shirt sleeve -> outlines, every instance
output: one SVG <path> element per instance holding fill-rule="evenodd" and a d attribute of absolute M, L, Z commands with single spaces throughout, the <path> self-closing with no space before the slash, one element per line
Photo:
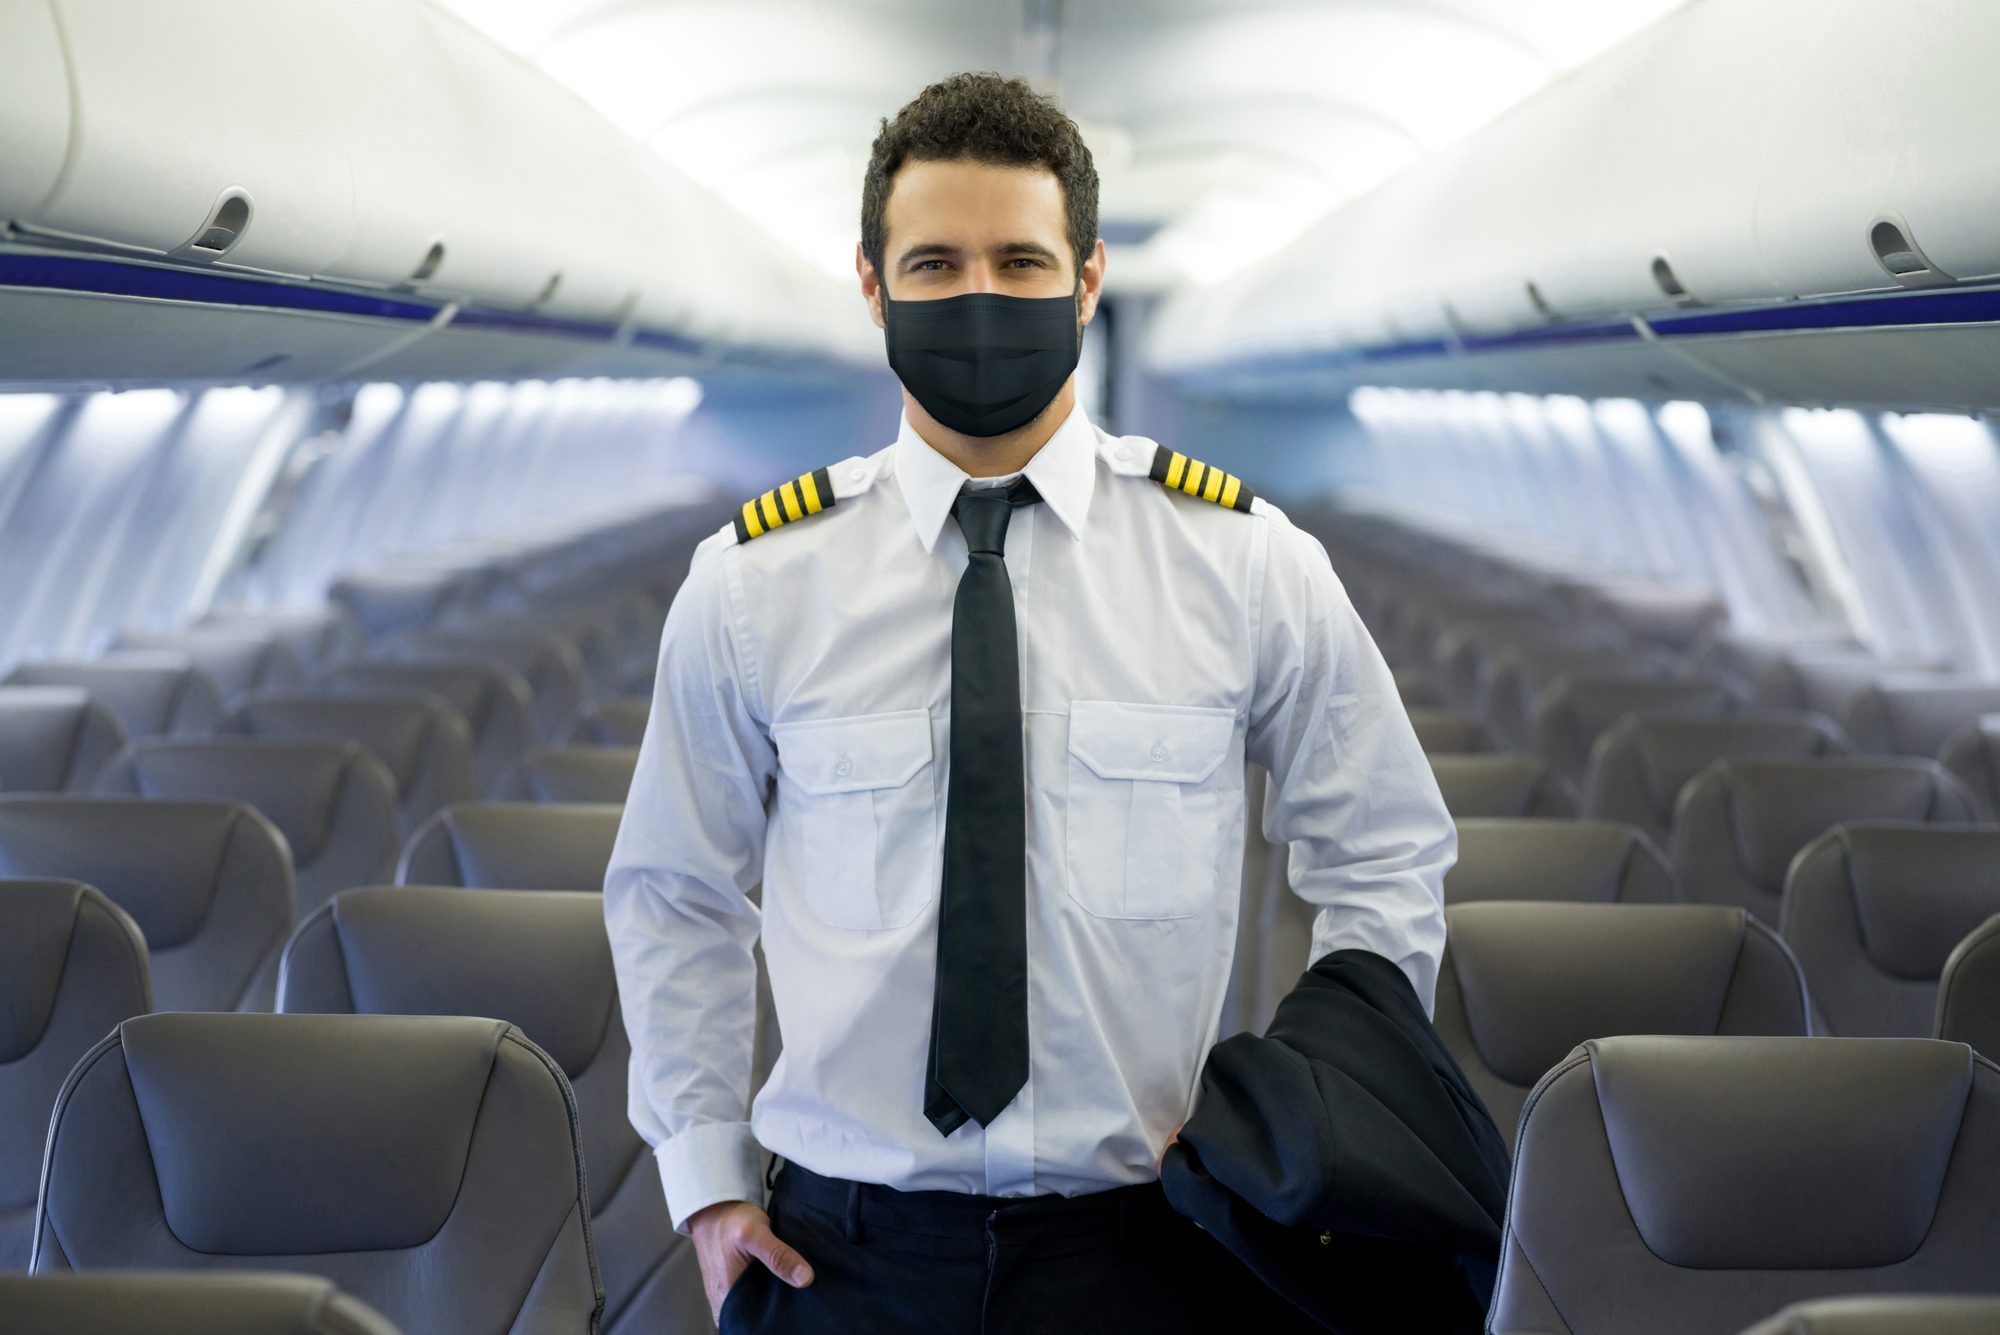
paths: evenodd
<path fill-rule="evenodd" d="M 1404 971 L 1428 1012 L 1432 1008 L 1444 939 L 1443 878 L 1456 859 L 1457 834 L 1386 663 L 1361 622 L 1318 541 L 1273 510 L 1253 625 L 1258 666 L 1245 749 L 1272 776 L 1262 827 L 1273 845 L 1289 844 L 1289 881 L 1293 891 L 1317 908 L 1312 940 L 1312 960 L 1338 949 L 1363 949 L 1388 959 Z"/>
<path fill-rule="evenodd" d="M 605 883 L 605 915 L 631 1051 L 628 1109 L 631 1122 L 656 1153 L 674 1226 L 684 1233 L 689 1215 L 720 1200 L 762 1201 L 760 1154 L 748 1122 L 756 996 L 755 944 L 761 919 L 747 892 L 761 880 L 766 822 L 765 800 L 775 769 L 775 749 L 755 716 L 745 681 L 754 682 L 754 658 L 731 591 L 733 549 L 718 537 L 702 544 L 666 618 L 650 715 Z"/>

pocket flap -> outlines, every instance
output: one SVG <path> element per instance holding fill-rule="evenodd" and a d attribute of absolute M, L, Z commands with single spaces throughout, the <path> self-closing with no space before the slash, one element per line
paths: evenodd
<path fill-rule="evenodd" d="M 1199 784 L 1212 774 L 1230 750 L 1237 715 L 1230 709 L 1075 700 L 1070 707 L 1069 752 L 1101 778 Z"/>
<path fill-rule="evenodd" d="M 903 786 L 933 758 L 929 713 L 920 709 L 844 718 L 790 723 L 775 726 L 772 730 L 783 772 L 806 793 L 816 795 Z"/>

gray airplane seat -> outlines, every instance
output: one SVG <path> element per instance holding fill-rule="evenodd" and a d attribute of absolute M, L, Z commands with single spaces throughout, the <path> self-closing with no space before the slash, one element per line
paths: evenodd
<path fill-rule="evenodd" d="M 578 803 L 468 802 L 453 805 L 438 813 L 414 834 L 405 846 L 396 874 L 398 884 L 456 886 L 484 889 L 527 889 L 601 892 L 624 807 L 614 803 Z"/>
<path fill-rule="evenodd" d="M 571 1335 L 594 1330 L 602 1301 L 593 1255 L 575 1101 L 559 1067 L 516 1028 L 500 1020 L 456 1017 L 157 1014 L 126 1021 L 88 1053 L 63 1086 L 49 1133 L 44 1188 L 36 1216 L 35 1274 L 69 1271 L 252 1269 L 312 1273 L 329 1280 L 409 1331 L 502 1335 Z"/>
<path fill-rule="evenodd" d="M 2000 683 L 1955 681 L 1940 679 L 1879 684 L 1861 692 L 1849 705 L 1844 723 L 1858 750 L 1864 753 L 1937 757 L 1952 740 L 1985 715 L 2000 715 Z"/>
<path fill-rule="evenodd" d="M 1512 1146 L 1523 1104 L 1540 1078 L 1587 1039 L 1625 1034 L 1804 1036 L 1811 1032 L 1805 983 L 1796 962 L 1774 932 L 1738 909 L 1717 906 L 1492 902 L 1457 905 L 1447 910 L 1449 932 L 1437 989 L 1436 1028 Z"/>
<path fill-rule="evenodd" d="M 596 745 L 637 746 L 641 744 L 650 715 L 651 703 L 648 697 L 603 700 L 585 709 L 574 723 L 565 740 L 569 745 Z"/>
<path fill-rule="evenodd" d="M 2000 716 L 1994 716 L 1954 736 L 1942 750 L 1940 758 L 1945 767 L 1973 793 L 1983 819 L 2000 821 Z"/>
<path fill-rule="evenodd" d="M 388 654 L 398 661 L 456 663 L 472 658 L 491 659 L 519 676 L 529 689 L 534 738 L 554 739 L 582 707 L 587 695 L 584 665 L 573 643 L 555 634 L 465 627 L 411 636 L 399 642 Z"/>
<path fill-rule="evenodd" d="M 1454 905 L 1501 900 L 1596 904 L 1672 904 L 1681 899 L 1671 867 L 1659 850 L 1636 829 L 1614 822 L 1531 819 L 1459 819 L 1458 859 L 1443 881 L 1445 902 Z"/>
<path fill-rule="evenodd" d="M 1684 785 L 1717 760 L 1736 757 L 1817 757 L 1847 753 L 1848 742 L 1835 723 L 1810 712 L 1765 710 L 1706 718 L 1645 712 L 1628 715 L 1598 739 L 1582 786 L 1581 811 L 1591 817 L 1624 821 L 1639 827 L 1664 847 L 1670 839 L 1675 803 Z"/>
<path fill-rule="evenodd" d="M 304 1275 L 228 1271 L 0 1275 L 0 1309 L 8 1335 L 382 1335 L 400 1335 L 396 1327 L 371 1308 L 321 1278 Z"/>
<path fill-rule="evenodd" d="M 1842 1294 L 2000 1293 L 1994 1250 L 2000 1219 L 2000 1070 L 1962 1045 L 1918 1039 L 1627 1036 L 1588 1041 L 1546 1076 L 1529 1096 L 1521 1123 L 1497 1289 L 1488 1319 L 1493 1335 L 1732 1335 L 1789 1303 Z"/>
<path fill-rule="evenodd" d="M 457 659 L 449 661 L 400 662 L 364 661 L 342 664 L 320 678 L 315 687 L 336 695 L 382 697 L 438 696 L 467 721 L 474 737 L 475 784 L 484 792 L 535 739 L 535 724 L 530 687 L 517 673 L 497 662 L 480 659 Z"/>
<path fill-rule="evenodd" d="M 1408 710 L 1443 708 L 1447 703 L 1435 677 L 1429 670 L 1418 668 L 1394 669 L 1393 677 L 1399 699 Z"/>
<path fill-rule="evenodd" d="M 132 744 L 102 771 L 96 788 L 99 794 L 240 802 L 261 812 L 283 833 L 293 860 L 295 892 L 300 916 L 310 913 L 336 891 L 391 878 L 401 843 L 394 778 L 385 766 L 355 742 L 281 742 L 242 737 L 218 737 L 203 741 L 147 739 Z"/>
<path fill-rule="evenodd" d="M 92 662 L 58 661 L 29 662 L 17 666 L 0 684 L 19 686 L 63 686 L 80 688 L 113 715 L 128 738 L 169 735 L 202 735 L 212 730 L 224 711 L 218 690 L 183 655 L 152 652 L 132 651 Z"/>
<path fill-rule="evenodd" d="M 0 880 L 0 1272 L 27 1268 L 32 1243 L 33 1213 L 48 1121 L 64 1078 L 86 1051 L 117 1023 L 151 1009 L 146 947 L 136 923 L 106 897 L 82 883 L 63 880 Z M 5 1301 L 0 1299 L 0 1317 L 10 1317 Z"/>
<path fill-rule="evenodd" d="M 360 652 L 364 638 L 361 628 L 340 608 L 330 605 L 317 610 L 250 610 L 238 608 L 213 608 L 195 623 L 194 629 L 231 631 L 272 637 L 284 643 L 303 672 L 309 674 L 329 668 L 334 662 Z"/>
<path fill-rule="evenodd" d="M 470 591 L 468 578 L 450 568 L 419 566 L 351 572 L 335 582 L 327 591 L 327 600 L 355 625 L 368 645 L 379 646 L 409 632 L 435 629 L 465 615 Z"/>
<path fill-rule="evenodd" d="M 1491 741 L 1483 727 L 1469 716 L 1447 709 L 1423 706 L 1412 706 L 1406 711 L 1420 745 L 1429 756 L 1487 752 L 1491 750 Z"/>
<path fill-rule="evenodd" d="M 519 800 L 543 803 L 624 803 L 630 788 L 638 759 L 637 746 L 568 746 L 531 748 L 501 780 L 492 794 L 497 800 Z"/>
<path fill-rule="evenodd" d="M 223 721 L 219 731 L 272 741 L 336 743 L 350 741 L 360 744 L 387 768 L 396 786 L 400 833 L 405 837 L 443 806 L 476 797 L 473 735 L 469 724 L 441 698 L 421 696 L 350 697 L 303 694 L 274 694 L 252 698 Z"/>
<path fill-rule="evenodd" d="M 1573 816 L 1577 810 L 1573 788 L 1538 757 L 1515 753 L 1430 753 L 1430 765 L 1449 813 L 1455 818 L 1556 818 Z"/>
<path fill-rule="evenodd" d="M 1795 1304 L 1744 1331 L 1741 1335 L 1991 1335 L 2000 1330 L 2000 1297 L 1961 1295 L 1933 1296 L 1902 1296 L 1830 1298 Z"/>
<path fill-rule="evenodd" d="M 1671 859 L 1689 900 L 1744 906 L 1768 923 L 1778 923 L 1787 869 L 1801 849 L 1837 824 L 1877 820 L 1952 824 L 1969 822 L 1974 814 L 1970 794 L 1934 761 L 1898 758 L 1827 757 L 1812 759 L 1729 758 L 1707 768 L 1684 788 L 1677 804 L 1671 842 Z"/>
<path fill-rule="evenodd" d="M 233 702 L 255 691 L 281 689 L 297 682 L 301 668 L 290 646 L 276 634 L 215 627 L 197 627 L 177 632 L 122 632 L 117 643 L 117 650 L 181 654 L 214 685 L 224 702 Z"/>
<path fill-rule="evenodd" d="M 1782 903 L 1780 930 L 1803 966 L 1815 1002 L 1831 1033 L 1850 1036 L 1929 1036 L 1933 1030 L 1940 979 L 1949 956 L 1963 938 L 2000 909 L 2000 828 L 1863 823 L 1836 827 L 1809 845 L 1791 865 Z"/>
<path fill-rule="evenodd" d="M 1593 747 L 1599 737 L 1629 715 L 1642 712 L 1690 716 L 1725 716 L 1738 702 L 1724 688 L 1697 678 L 1660 677 L 1629 673 L 1604 674 L 1578 673 L 1560 676 L 1536 697 L 1533 710 L 1534 748 L 1560 774 L 1574 783 L 1582 780 L 1589 765 Z"/>
<path fill-rule="evenodd" d="M 125 745 L 125 732 L 115 716 L 78 686 L 0 686 L 0 791 L 57 793 L 87 791 L 100 768 Z"/>
<path fill-rule="evenodd" d="M 1581 646 L 1571 642 L 1512 643 L 1492 656 L 1475 703 L 1479 716 L 1501 749 L 1532 751 L 1536 743 L 1535 708 L 1540 694 L 1564 675 L 1642 672 L 1650 670 L 1650 659 L 1609 649 Z"/>
<path fill-rule="evenodd" d="M 279 1008 L 287 1012 L 497 1016 L 517 1025 L 561 1067 L 575 1091 L 580 1138 L 591 1187 L 592 1227 L 606 1298 L 604 1329 L 608 1335 L 657 1335 L 704 1330 L 709 1319 L 694 1249 L 672 1227 L 654 1158 L 627 1118 L 629 1046 L 620 1011 L 601 898 L 585 893 L 526 891 L 508 894 L 434 887 L 378 887 L 344 892 L 302 924 L 285 953 Z"/>
<path fill-rule="evenodd" d="M 1939 1039 L 1966 1043 L 1990 1059 L 2000 1062 L 2000 915 L 1994 916 L 1972 931 L 1953 949 L 1941 972 L 1933 1031 Z"/>
<path fill-rule="evenodd" d="M 269 1010 L 274 1000 L 278 957 L 295 921 L 293 873 L 284 835 L 255 809 L 234 803 L 105 797 L 0 796 L 0 877 L 77 879 L 93 886 L 132 917 L 148 943 L 154 1003 L 163 1011 Z"/>

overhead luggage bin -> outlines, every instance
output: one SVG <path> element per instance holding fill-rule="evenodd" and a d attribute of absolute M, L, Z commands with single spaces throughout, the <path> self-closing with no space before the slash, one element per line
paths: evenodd
<path fill-rule="evenodd" d="M 7 166 L 0 174 L 0 225 L 37 210 L 60 179 L 73 127 L 67 63 L 51 0 L 19 0 L 0 8 L 0 162 Z"/>

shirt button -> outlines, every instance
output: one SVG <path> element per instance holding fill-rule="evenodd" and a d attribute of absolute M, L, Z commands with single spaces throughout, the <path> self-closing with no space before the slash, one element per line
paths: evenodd
<path fill-rule="evenodd" d="M 1119 446 L 1116 452 L 1116 458 L 1122 462 L 1129 462 L 1133 456 L 1134 451 L 1131 445 L 1128 444 Z"/>
<path fill-rule="evenodd" d="M 858 483 L 862 481 L 865 475 L 865 470 L 858 467 L 850 470 L 849 479 L 852 482 Z"/>
<path fill-rule="evenodd" d="M 1163 746 L 1157 743 L 1149 751 L 1150 758 L 1154 764 L 1163 763 L 1167 758 L 1167 752 Z"/>
<path fill-rule="evenodd" d="M 852 760 L 843 756 L 837 762 L 834 768 L 835 776 L 842 778 L 848 777 L 854 769 Z"/>

